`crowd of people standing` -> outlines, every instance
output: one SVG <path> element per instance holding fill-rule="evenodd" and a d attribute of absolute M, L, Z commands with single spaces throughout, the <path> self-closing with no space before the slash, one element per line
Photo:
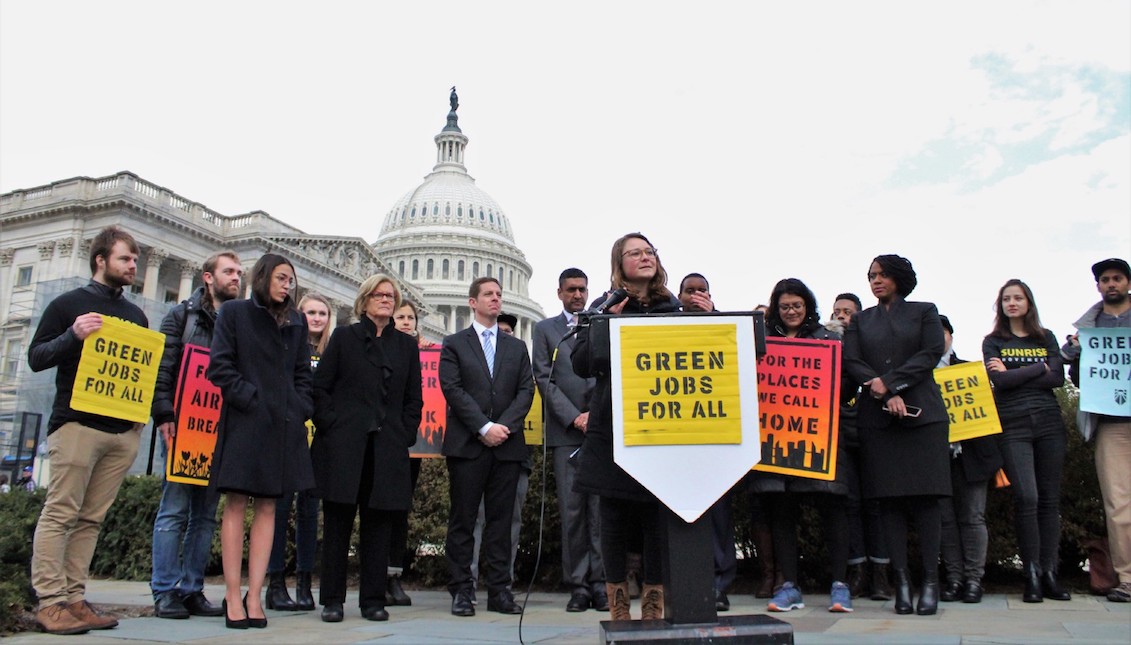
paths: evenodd
<path fill-rule="evenodd" d="M 416 306 L 404 300 L 394 277 L 378 274 L 362 279 L 353 306 L 354 322 L 329 330 L 330 303 L 317 293 L 300 293 L 295 267 L 282 255 L 265 253 L 247 275 L 251 297 L 239 299 L 244 272 L 237 255 L 221 250 L 200 267 L 204 286 L 171 310 L 160 325 L 166 341 L 154 394 L 153 419 L 167 451 L 177 434 L 173 396 L 186 344 L 210 349 L 207 378 L 223 395 L 208 486 L 165 482 L 153 535 L 153 594 L 157 617 L 220 616 L 233 629 L 266 628 L 265 610 L 312 610 L 319 516 L 322 528 L 319 597 L 323 622 L 343 621 L 353 524 L 359 520 L 360 614 L 367 620 L 389 620 L 388 606 L 412 604 L 401 586 L 408 518 L 421 460 L 410 458 L 423 408 L 419 335 Z M 980 602 L 986 555 L 985 491 L 999 467 L 1012 485 L 1025 602 L 1071 599 L 1058 577 L 1060 487 L 1067 436 L 1054 393 L 1069 373 L 1079 383 L 1080 338 L 1074 334 L 1062 347 L 1041 323 L 1033 291 L 1021 280 L 1010 280 L 997 292 L 995 325 L 982 344 L 1002 428 L 1000 435 L 951 443 L 947 409 L 933 378 L 934 369 L 963 362 L 951 350 L 954 328 L 932 303 L 908 300 L 919 280 L 908 258 L 880 254 L 867 269 L 871 308 L 850 292 L 837 295 L 830 319 L 822 320 L 814 293 L 796 277 L 777 282 L 764 312 L 767 336 L 835 342 L 844 348 L 835 481 L 752 471 L 712 509 L 716 610 L 728 610 L 727 589 L 735 577 L 732 499 L 748 498 L 755 526 L 764 526 L 758 546 L 768 611 L 785 612 L 804 607 L 797 541 L 802 505 L 813 505 L 823 523 L 831 612 L 851 612 L 853 597 L 893 598 L 896 614 L 934 615 L 941 601 Z M 560 312 L 535 325 L 532 354 L 508 329 L 502 285 L 492 277 L 476 278 L 468 289 L 471 324 L 439 343 L 439 385 L 449 409 L 442 451 L 451 485 L 446 551 L 453 616 L 475 616 L 479 549 L 483 549 L 488 611 L 522 614 L 512 591 L 517 522 L 531 462 L 523 431 L 536 388 L 544 400 L 545 442 L 553 464 L 562 530 L 562 584 L 571 591 L 566 611 L 606 610 L 614 620 L 631 620 L 630 561 L 639 553 L 642 620 L 665 617 L 663 503 L 614 461 L 614 383 L 579 315 L 589 307 L 613 316 L 716 311 L 705 276 L 691 272 L 673 293 L 656 247 L 641 233 L 629 233 L 611 248 L 609 289 L 591 302 L 587 274 L 571 267 L 559 275 Z M 145 315 L 122 295 L 136 275 L 138 245 L 126 231 L 110 226 L 91 245 L 92 282 L 49 303 L 28 352 L 33 370 L 57 368 L 57 394 L 49 425 L 50 487 L 36 533 L 31 578 L 41 601 L 36 620 L 48 633 L 73 634 L 116 626 L 117 620 L 92 608 L 83 595 L 98 529 L 136 452 L 140 424 L 71 409 L 70 395 L 84 340 L 100 328 L 103 314 L 147 326 Z M 1131 418 L 1081 413 L 1080 428 L 1094 441 L 1117 585 L 1108 596 L 1113 602 L 1131 602 Z M 1091 267 L 1102 299 L 1076 323 L 1077 329 L 1131 327 L 1128 262 L 1112 258 Z M 203 576 L 221 498 L 220 534 L 226 594 L 218 608 L 203 595 Z M 296 594 L 292 600 L 285 582 L 293 505 Z"/>

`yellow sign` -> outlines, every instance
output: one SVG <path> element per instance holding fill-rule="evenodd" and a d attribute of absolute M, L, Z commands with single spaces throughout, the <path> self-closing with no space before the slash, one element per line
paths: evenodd
<path fill-rule="evenodd" d="M 543 421 L 543 411 L 542 398 L 536 386 L 533 401 L 525 421 L 524 433 L 525 443 L 529 446 L 542 444 L 544 428 Z"/>
<path fill-rule="evenodd" d="M 990 383 L 984 364 L 980 362 L 968 362 L 934 370 L 934 380 L 938 386 L 949 416 L 949 442 L 956 442 L 1002 432 Z"/>
<path fill-rule="evenodd" d="M 101 328 L 85 339 L 72 390 L 71 409 L 144 424 L 150 417 L 153 393 L 160 360 L 163 352 L 165 335 L 117 318 L 103 315 Z"/>
<path fill-rule="evenodd" d="M 625 326 L 620 329 L 621 383 L 625 445 L 693 445 L 742 443 L 742 425 L 739 380 L 738 344 L 735 325 L 673 325 Z"/>

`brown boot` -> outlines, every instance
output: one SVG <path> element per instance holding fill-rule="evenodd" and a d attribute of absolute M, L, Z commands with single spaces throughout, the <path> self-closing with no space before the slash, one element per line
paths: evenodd
<path fill-rule="evenodd" d="M 662 585 L 653 585 L 645 583 L 642 589 L 642 603 L 641 620 L 662 620 L 664 613 L 664 589 Z"/>
<path fill-rule="evenodd" d="M 36 614 L 36 620 L 42 632 L 53 634 L 70 635 L 87 633 L 91 627 L 76 617 L 69 611 L 67 603 L 62 601 L 39 609 Z"/>
<path fill-rule="evenodd" d="M 629 591 L 627 582 L 620 583 L 606 583 L 606 587 L 610 617 L 612 621 L 631 620 Z"/>
<path fill-rule="evenodd" d="M 97 612 L 87 601 L 83 600 L 69 605 L 68 610 L 77 618 L 93 630 L 108 629 L 116 627 L 119 624 L 117 618 L 111 615 Z"/>

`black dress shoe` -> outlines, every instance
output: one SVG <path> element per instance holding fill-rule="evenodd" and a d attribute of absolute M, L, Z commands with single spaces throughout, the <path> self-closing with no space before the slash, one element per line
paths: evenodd
<path fill-rule="evenodd" d="M 160 593 L 154 603 L 155 609 L 155 614 L 158 618 L 169 619 L 186 619 L 190 617 L 190 613 L 183 602 L 179 593 L 175 590 Z"/>
<path fill-rule="evenodd" d="M 321 620 L 324 622 L 342 622 L 344 618 L 344 609 L 342 603 L 332 603 L 324 606 L 321 613 Z"/>
<path fill-rule="evenodd" d="M 377 606 L 373 606 L 371 607 L 365 607 L 361 609 L 361 613 L 364 618 L 371 621 L 387 621 L 389 618 L 389 614 L 383 607 Z"/>
<path fill-rule="evenodd" d="M 522 614 L 523 608 L 515 602 L 511 591 L 505 589 L 497 593 L 489 595 L 487 606 L 488 610 L 493 612 L 513 615 Z"/>
<path fill-rule="evenodd" d="M 473 591 L 470 589 L 460 589 L 453 597 L 451 608 L 452 615 L 462 617 L 469 617 L 475 615 L 475 609 L 472 603 L 472 597 Z"/>
<path fill-rule="evenodd" d="M 566 606 L 566 612 L 583 612 L 587 610 L 591 603 L 590 597 L 585 593 L 581 591 L 573 591 Z"/>
<path fill-rule="evenodd" d="M 964 593 L 962 599 L 963 603 L 980 603 L 983 596 L 983 589 L 979 581 L 969 580 L 966 583 Z"/>
<path fill-rule="evenodd" d="M 716 611 L 723 612 L 730 610 L 730 603 L 725 591 L 715 589 L 715 603 Z"/>
<path fill-rule="evenodd" d="M 591 606 L 598 611 L 609 611 L 609 603 L 607 591 L 604 589 L 594 589 L 592 593 Z"/>
<path fill-rule="evenodd" d="M 240 629 L 245 630 L 249 628 L 249 622 L 247 618 L 235 620 L 231 619 L 227 612 L 227 608 L 226 597 L 222 602 L 222 611 L 224 612 L 225 620 L 225 626 L 230 629 Z"/>
<path fill-rule="evenodd" d="M 198 591 L 191 593 L 184 597 L 182 601 L 184 606 L 191 615 L 200 616 L 214 617 L 222 615 L 224 612 L 222 608 L 213 604 L 207 599 L 203 593 Z"/>
<path fill-rule="evenodd" d="M 251 628 L 255 628 L 259 629 L 266 628 L 268 620 L 266 616 L 259 618 L 250 617 L 247 608 L 247 597 L 245 593 L 243 600 L 243 604 L 248 625 Z"/>
<path fill-rule="evenodd" d="M 963 591 L 963 584 L 958 580 L 953 580 L 953 579 L 946 582 L 940 594 L 940 600 L 944 602 L 953 602 L 959 600 Z"/>

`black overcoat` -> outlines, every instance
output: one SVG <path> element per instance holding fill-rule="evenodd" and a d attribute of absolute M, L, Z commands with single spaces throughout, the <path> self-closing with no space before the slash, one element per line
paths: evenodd
<path fill-rule="evenodd" d="M 334 330 L 314 375 L 315 423 L 316 431 L 311 449 L 317 485 L 315 494 L 329 501 L 342 504 L 357 504 L 362 486 L 370 486 L 369 507 L 382 510 L 408 510 L 413 496 L 410 475 L 409 448 L 415 444 L 422 408 L 421 370 L 417 340 L 396 330 L 391 320 L 377 338 L 375 324 L 365 316 L 361 321 Z M 372 482 L 361 482 L 366 447 L 371 444 L 374 476 Z M 375 433 L 372 444 L 368 443 L 370 433 Z"/>
<path fill-rule="evenodd" d="M 935 304 L 926 302 L 908 302 L 897 296 L 888 309 L 879 304 L 854 315 L 844 335 L 844 368 L 859 386 L 878 376 L 889 390 L 881 400 L 874 399 L 865 386 L 857 400 L 859 441 L 861 445 L 863 493 L 868 498 L 926 495 L 949 496 L 951 489 L 949 463 L 949 419 L 941 395 L 933 377 L 933 371 L 945 351 L 943 329 Z M 920 417 L 900 419 L 883 411 L 885 402 L 898 393 L 907 405 L 921 408 Z"/>
<path fill-rule="evenodd" d="M 270 313 L 253 295 L 251 299 L 229 301 L 220 308 L 213 337 L 207 378 L 222 391 L 222 404 L 210 483 L 222 490 L 266 498 L 281 497 L 284 493 L 314 488 L 314 482 L 305 424 L 313 409 L 308 333 L 305 317 L 298 311 L 289 311 L 287 322 L 281 328 Z"/>

